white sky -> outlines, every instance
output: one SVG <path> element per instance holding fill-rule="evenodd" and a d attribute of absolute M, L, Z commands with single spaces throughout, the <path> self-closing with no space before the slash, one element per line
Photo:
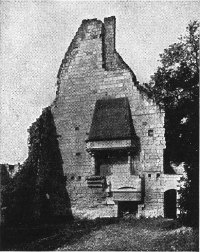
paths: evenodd
<path fill-rule="evenodd" d="M 23 162 L 27 156 L 27 141 L 28 135 L 27 130 L 29 127 L 41 113 L 43 108 L 51 104 L 55 96 L 55 86 L 57 73 L 62 60 L 68 47 L 83 19 L 97 18 L 103 20 L 103 18 L 113 15 L 116 16 L 116 48 L 124 60 L 132 69 L 141 83 L 146 82 L 150 79 L 150 75 L 155 72 L 158 65 L 159 54 L 172 43 L 176 42 L 179 35 L 184 34 L 186 27 L 190 20 L 199 20 L 200 14 L 200 1 L 99 1 L 58 1 L 54 0 L 50 1 L 27 1 L 1 0 L 1 53 L 2 58 L 1 71 L 1 93 L 0 97 L 1 101 L 0 154 L 0 163 L 10 163 Z"/>

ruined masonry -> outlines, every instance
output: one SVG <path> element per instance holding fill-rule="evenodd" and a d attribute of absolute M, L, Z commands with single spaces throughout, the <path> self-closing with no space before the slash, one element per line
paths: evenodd
<path fill-rule="evenodd" d="M 67 179 L 67 190 L 71 199 L 72 212 L 74 216 L 91 218 L 102 217 L 117 217 L 128 211 L 137 217 L 141 216 L 152 217 L 162 216 L 173 218 L 178 214 L 177 206 L 179 174 L 165 174 L 163 167 L 163 151 L 165 147 L 164 112 L 152 101 L 139 91 L 136 76 L 115 50 L 115 17 L 104 18 L 104 23 L 98 19 L 84 20 L 71 43 L 60 67 L 57 78 L 57 91 L 56 98 L 51 107 L 57 130 L 59 145 L 62 156 L 64 173 Z"/>

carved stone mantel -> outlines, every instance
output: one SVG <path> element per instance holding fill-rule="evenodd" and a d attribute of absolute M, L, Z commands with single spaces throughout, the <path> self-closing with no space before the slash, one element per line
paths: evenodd
<path fill-rule="evenodd" d="M 86 147 L 87 151 L 92 153 L 92 152 L 100 150 L 118 149 L 130 149 L 134 147 L 132 141 L 130 140 L 110 140 L 108 141 L 88 141 L 86 145 Z"/>

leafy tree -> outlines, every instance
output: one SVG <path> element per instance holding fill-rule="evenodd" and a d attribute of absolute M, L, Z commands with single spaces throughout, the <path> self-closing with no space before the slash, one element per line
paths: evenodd
<path fill-rule="evenodd" d="M 5 186 L 9 183 L 11 179 L 9 175 L 9 173 L 7 169 L 5 164 L 0 164 L 0 183 L 1 187 Z"/>
<path fill-rule="evenodd" d="M 41 221 L 48 222 L 66 219 L 67 218 L 71 218 L 70 203 L 66 188 L 66 184 L 62 166 L 62 160 L 57 139 L 56 129 L 50 107 L 44 109 L 41 116 L 33 123 L 29 130 L 29 154 L 20 171 L 16 174 L 11 183 L 9 183 L 5 192 L 4 202 L 7 207 L 6 216 L 7 223 L 29 223 Z"/>
<path fill-rule="evenodd" d="M 62 159 L 59 148 L 58 143 L 56 129 L 53 118 L 50 108 L 46 108 L 43 112 L 42 116 L 39 119 L 39 141 L 40 145 L 39 150 L 39 156 L 38 175 L 36 183 L 36 187 L 38 194 L 40 197 L 40 207 L 42 219 L 48 218 L 54 216 L 60 217 L 70 215 L 69 211 L 70 203 L 68 195 L 66 189 L 66 185 L 65 178 L 63 173 L 62 164 Z"/>
<path fill-rule="evenodd" d="M 5 203 L 5 197 L 4 197 L 7 185 L 9 184 L 12 179 L 11 178 L 9 175 L 9 173 L 5 164 L 0 164 L 0 197 L 1 195 L 0 200 L 1 213 L 0 220 L 1 218 L 1 223 L 3 223 L 4 217 L 4 211 L 6 206 Z"/>
<path fill-rule="evenodd" d="M 179 164 L 184 161 L 187 174 L 187 178 L 185 181 L 185 189 L 180 190 L 182 195 L 180 203 L 182 210 L 191 224 L 197 223 L 198 215 L 198 173 L 199 155 L 198 151 L 199 139 L 199 126 L 198 122 L 199 108 L 199 38 L 200 24 L 196 21 L 193 22 L 190 22 L 186 29 L 186 35 L 179 38 L 178 42 L 171 45 L 160 55 L 160 60 L 161 66 L 159 66 L 156 73 L 152 76 L 149 84 L 145 84 L 145 90 L 150 97 L 153 97 L 160 106 L 165 109 L 165 128 L 166 145 L 165 158 L 166 164 L 164 168 L 166 173 L 172 172 L 172 168 L 170 166 L 170 161 Z"/>

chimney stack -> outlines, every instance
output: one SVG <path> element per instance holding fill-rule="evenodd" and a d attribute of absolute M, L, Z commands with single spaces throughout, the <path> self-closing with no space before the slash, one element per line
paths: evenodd
<path fill-rule="evenodd" d="M 104 18 L 104 28 L 103 47 L 103 52 L 105 68 L 108 70 L 110 70 L 114 69 L 115 65 L 114 52 L 115 54 L 115 34 L 116 20 L 115 16 L 111 16 L 111 17 Z"/>

